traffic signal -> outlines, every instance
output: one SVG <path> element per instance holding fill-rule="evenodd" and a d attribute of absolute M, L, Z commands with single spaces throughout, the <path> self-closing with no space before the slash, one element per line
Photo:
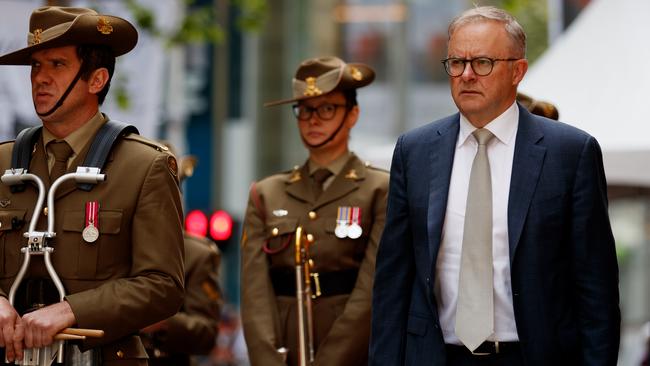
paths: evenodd
<path fill-rule="evenodd" d="M 189 233 L 197 236 L 210 238 L 215 241 L 219 247 L 225 247 L 233 239 L 233 232 L 237 226 L 230 214 L 223 210 L 218 210 L 212 213 L 209 218 L 202 210 L 192 210 L 187 215 L 185 219 L 185 230 Z"/>
<path fill-rule="evenodd" d="M 233 222 L 232 217 L 225 210 L 220 210 L 213 213 L 210 218 L 209 227 L 210 237 L 211 235 L 212 239 L 218 242 L 223 242 L 228 240 L 232 236 Z"/>
<path fill-rule="evenodd" d="M 208 219 L 206 215 L 200 210 L 191 210 L 187 215 L 185 221 L 185 230 L 189 233 L 201 237 L 206 237 L 208 230 Z"/>

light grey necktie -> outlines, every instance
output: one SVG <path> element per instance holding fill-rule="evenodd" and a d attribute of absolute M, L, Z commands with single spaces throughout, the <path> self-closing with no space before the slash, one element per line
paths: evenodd
<path fill-rule="evenodd" d="M 472 352 L 493 333 L 494 327 L 492 233 L 492 194 L 490 168 L 487 153 L 487 144 L 494 136 L 488 129 L 477 129 L 473 133 L 479 145 L 471 170 L 465 215 L 458 296 L 455 331 L 457 336 L 466 347 Z"/>

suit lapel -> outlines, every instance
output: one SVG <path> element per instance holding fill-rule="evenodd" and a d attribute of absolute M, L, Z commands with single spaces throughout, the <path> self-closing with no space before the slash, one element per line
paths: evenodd
<path fill-rule="evenodd" d="M 421 142 L 427 146 L 428 154 L 428 166 L 422 166 L 423 171 L 429 173 L 427 220 L 426 219 L 429 255 L 424 266 L 416 266 L 416 269 L 425 271 L 417 273 L 422 279 L 429 278 L 435 278 L 435 270 L 438 252 L 440 245 L 442 228 L 446 210 L 450 179 L 459 127 L 459 114 L 455 114 L 442 121 L 440 126 L 430 140 Z M 438 314 L 433 294 L 435 281 L 430 281 L 429 288 L 431 296 L 427 296 L 427 302 L 433 314 Z"/>
<path fill-rule="evenodd" d="M 512 264 L 523 228 L 531 201 L 536 188 L 540 173 L 543 166 L 546 148 L 538 143 L 543 137 L 543 133 L 535 122 L 533 116 L 525 109 L 519 106 L 520 115 L 513 162 L 508 207 L 508 226 L 510 258 Z"/>
<path fill-rule="evenodd" d="M 440 244 L 442 230 L 442 226 L 444 221 L 448 197 L 450 179 L 455 152 L 455 148 L 459 131 L 459 114 L 454 114 L 437 130 L 437 134 L 429 144 L 428 142 L 430 167 L 427 169 L 430 175 L 429 182 L 429 198 L 427 228 L 429 239 L 430 261 L 432 268 L 434 268 Z M 429 271 L 427 275 L 433 272 Z"/>

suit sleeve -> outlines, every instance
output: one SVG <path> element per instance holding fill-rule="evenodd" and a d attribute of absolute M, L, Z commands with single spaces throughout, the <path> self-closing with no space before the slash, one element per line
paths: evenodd
<path fill-rule="evenodd" d="M 366 361 L 366 352 L 359 351 L 368 349 L 370 330 L 372 291 L 376 254 L 379 242 L 385 223 L 387 191 L 387 187 L 385 183 L 381 189 L 377 190 L 373 198 L 373 222 L 364 257 L 361 264 L 355 286 L 346 303 L 343 313 L 336 319 L 327 335 L 321 343 L 315 358 L 315 365 L 330 365 L 361 364 Z"/>
<path fill-rule="evenodd" d="M 574 268 L 576 281 L 576 295 L 584 365 L 615 365 L 617 361 L 620 333 L 620 319 L 618 284 L 618 270 L 615 249 L 615 244 L 608 217 L 606 181 L 603 167 L 601 150 L 596 140 L 591 137 L 585 143 L 576 173 L 576 179 L 573 189 L 573 218 L 571 238 L 573 245 Z"/>
<path fill-rule="evenodd" d="M 141 186 L 137 203 L 132 218 L 131 247 L 131 269 L 123 278 L 107 281 L 95 288 L 69 295 L 66 298 L 72 309 L 79 327 L 102 329 L 106 332 L 102 339 L 85 342 L 84 348 L 107 343 L 133 333 L 137 333 L 139 329 L 175 314 L 181 304 L 183 296 L 183 261 L 182 208 L 176 178 L 169 173 L 166 154 L 159 154 L 153 160 Z"/>
<path fill-rule="evenodd" d="M 222 300 L 221 290 L 218 281 L 218 271 L 219 255 L 217 251 L 208 248 L 195 248 L 199 245 L 205 246 L 205 243 L 189 243 L 186 239 L 186 254 L 190 249 L 199 251 L 192 254 L 192 263 L 186 260 L 186 264 L 191 267 L 186 269 L 185 286 L 185 297 L 182 309 L 175 315 L 167 320 L 167 328 L 160 337 L 162 349 L 172 353 L 197 354 L 208 354 L 215 344 Z"/>
<path fill-rule="evenodd" d="M 280 321 L 273 288 L 270 280 L 268 263 L 266 255 L 262 248 L 266 239 L 265 224 L 260 213 L 255 206 L 253 199 L 249 198 L 244 224 L 241 247 L 241 311 L 243 330 L 249 353 L 249 358 L 252 366 L 284 366 L 285 364 L 276 350 L 282 346 L 280 336 Z"/>
<path fill-rule="evenodd" d="M 372 303 L 372 325 L 369 352 L 369 365 L 377 366 L 382 365 L 402 365 L 404 361 L 404 347 L 406 339 L 406 326 L 412 286 L 414 278 L 414 265 L 412 238 L 410 229 L 407 184 L 403 151 L 403 137 L 400 137 L 395 148 L 391 167 L 386 222 L 378 249 Z"/>

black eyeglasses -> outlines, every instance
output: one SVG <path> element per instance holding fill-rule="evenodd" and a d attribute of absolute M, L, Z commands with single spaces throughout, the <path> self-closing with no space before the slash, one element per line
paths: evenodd
<path fill-rule="evenodd" d="M 311 107 L 306 105 L 300 104 L 296 104 L 292 106 L 293 113 L 297 119 L 305 121 L 311 119 L 314 110 L 320 120 L 325 121 L 333 119 L 336 114 L 337 109 L 340 107 L 347 107 L 347 104 L 338 104 L 326 103 L 315 107 Z"/>
<path fill-rule="evenodd" d="M 500 59 L 494 59 L 486 57 L 478 57 L 470 59 L 452 58 L 448 58 L 441 61 L 443 64 L 448 75 L 452 77 L 457 77 L 462 75 L 465 70 L 467 62 L 469 63 L 474 73 L 479 76 L 487 76 L 492 72 L 495 62 L 500 61 L 516 61 L 521 59 L 516 58 Z"/>

